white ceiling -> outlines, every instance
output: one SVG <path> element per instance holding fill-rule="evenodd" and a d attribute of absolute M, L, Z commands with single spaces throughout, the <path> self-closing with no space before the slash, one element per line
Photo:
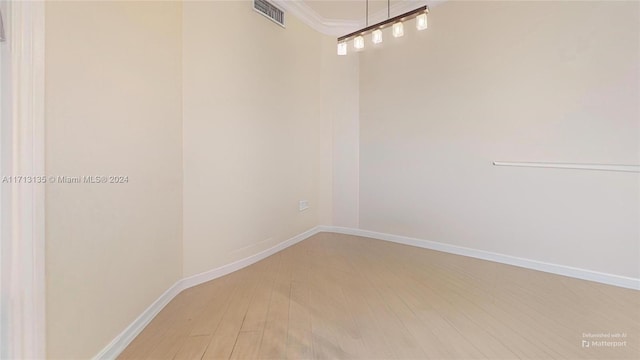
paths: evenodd
<path fill-rule="evenodd" d="M 338 19 L 359 21 L 365 18 L 366 8 L 366 0 L 345 0 L 341 1 L 331 0 L 303 0 L 304 3 L 322 17 L 326 19 Z M 387 0 L 369 0 L 369 15 L 382 11 L 386 11 L 387 7 Z M 390 2 L 392 5 L 405 0 L 395 0 Z"/>
<path fill-rule="evenodd" d="M 272 0 L 272 1 L 316 30 L 329 35 L 339 36 L 359 29 L 365 26 L 367 0 Z M 392 17 L 426 4 L 432 7 L 445 0 L 390 0 L 390 16 Z M 370 24 L 378 22 L 387 18 L 387 0 L 369 0 L 369 8 L 368 15 Z"/>

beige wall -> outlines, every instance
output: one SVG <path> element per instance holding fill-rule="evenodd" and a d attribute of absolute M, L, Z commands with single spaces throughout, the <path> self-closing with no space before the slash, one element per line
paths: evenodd
<path fill-rule="evenodd" d="M 127 175 L 129 184 L 53 184 L 46 187 L 47 355 L 51 358 L 79 359 L 93 357 L 181 276 L 182 155 L 181 100 L 181 9 L 180 3 L 160 2 L 48 2 L 46 6 L 46 170 L 49 175 Z"/>
<path fill-rule="evenodd" d="M 285 30 L 253 11 L 251 3 L 247 1 L 217 2 L 187 2 L 183 4 L 184 188 L 184 275 L 188 276 L 209 270 L 260 252 L 319 224 L 321 218 L 331 218 L 329 163 L 325 150 L 330 148 L 331 127 L 321 116 L 323 86 L 321 64 L 324 37 L 291 16 L 287 16 Z M 310 209 L 298 212 L 298 200 L 309 199 Z"/>
<path fill-rule="evenodd" d="M 342 57 L 335 56 L 335 38 L 320 35 L 288 15 L 286 30 L 255 13 L 248 1 L 208 2 L 52 2 L 47 4 L 46 83 L 47 173 L 51 175 L 128 175 L 127 185 L 47 184 L 47 320 L 49 358 L 84 358 L 94 356 L 178 279 L 212 269 L 257 253 L 321 223 L 359 227 L 638 278 L 638 216 L 639 178 L 635 174 L 491 167 L 492 160 L 640 163 L 638 111 L 638 3 L 445 3 L 430 14 L 430 30 L 420 33 L 407 29 L 405 38 L 384 42 L 384 47 Z M 310 210 L 298 212 L 300 199 L 310 200 Z"/>
<path fill-rule="evenodd" d="M 262 251 L 319 224 L 332 223 L 334 190 L 332 168 L 335 157 L 333 131 L 344 124 L 357 129 L 357 58 L 336 58 L 334 38 L 318 34 L 289 15 L 284 30 L 254 12 L 249 1 L 239 2 L 119 2 L 77 3 L 54 2 L 47 4 L 46 65 L 47 173 L 54 175 L 129 175 L 128 185 L 52 184 L 47 187 L 47 313 L 48 356 L 55 358 L 86 358 L 96 354 L 178 279 L 221 266 Z M 300 199 L 310 200 L 310 209 L 300 213 L 297 206 Z M 345 202 L 357 201 L 356 192 Z M 357 166 L 357 157 L 348 160 Z"/>
<path fill-rule="evenodd" d="M 385 42 L 385 50 L 363 52 L 360 65 L 361 162 L 360 185 L 360 227 L 629 277 L 640 277 L 639 205 L 640 183 L 638 174 L 589 171 L 492 167 L 493 160 L 622 164 L 640 164 L 640 113 L 638 109 L 640 64 L 639 4 L 635 2 L 448 2 L 433 9 L 429 19 L 430 30 L 418 33 L 412 28 L 402 40 Z"/>
<path fill-rule="evenodd" d="M 350 227 L 358 228 L 358 209 L 359 141 L 359 58 L 356 53 L 349 56 L 336 56 L 336 39 L 332 37 L 326 37 L 323 43 L 322 64 L 323 91 L 322 96 L 322 111 L 323 117 L 331 128 L 331 147 L 327 153 L 330 161 L 331 191 L 329 195 L 331 202 L 332 216 L 320 224 Z"/>

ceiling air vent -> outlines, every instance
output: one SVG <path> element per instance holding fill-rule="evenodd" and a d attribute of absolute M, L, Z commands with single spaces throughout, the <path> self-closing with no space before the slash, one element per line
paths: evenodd
<path fill-rule="evenodd" d="M 279 25 L 285 27 L 284 11 L 277 7 L 271 3 L 265 0 L 254 0 L 254 10 L 268 18 Z"/>

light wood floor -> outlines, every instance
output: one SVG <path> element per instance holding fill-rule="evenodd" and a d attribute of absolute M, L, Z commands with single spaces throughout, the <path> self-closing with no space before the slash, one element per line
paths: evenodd
<path fill-rule="evenodd" d="M 464 257 L 359 237 L 324 233 L 315 236 L 240 271 L 187 290 L 177 296 L 121 354 L 122 359 L 146 358 L 163 359 L 276 359 L 352 359 L 468 359 L 472 358 L 509 359 L 585 359 L 640 358 L 640 292 Z M 626 347 L 582 347 L 583 333 L 625 333 Z"/>

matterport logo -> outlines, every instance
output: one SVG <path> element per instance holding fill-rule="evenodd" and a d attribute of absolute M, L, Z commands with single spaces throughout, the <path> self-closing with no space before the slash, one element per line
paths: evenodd
<path fill-rule="evenodd" d="M 627 347 L 627 340 L 626 342 L 627 334 L 623 332 L 621 333 L 583 333 L 582 336 L 581 346 L 584 348 L 601 348 L 603 347 L 608 348 L 612 348 Z"/>

